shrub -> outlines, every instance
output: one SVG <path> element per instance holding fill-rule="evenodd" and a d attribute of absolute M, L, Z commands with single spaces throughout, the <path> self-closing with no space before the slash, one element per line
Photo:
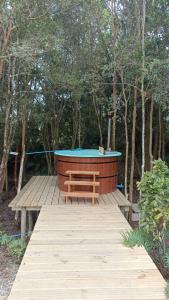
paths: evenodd
<path fill-rule="evenodd" d="M 138 188 L 141 192 L 141 199 L 139 203 L 141 214 L 141 218 L 140 223 L 144 230 L 152 234 L 153 238 L 159 240 L 164 243 L 164 233 L 166 229 L 169 222 L 169 170 L 166 164 L 161 160 L 157 160 L 153 162 L 153 170 L 145 172 L 143 178 L 138 184 Z"/>
<path fill-rule="evenodd" d="M 153 170 L 145 172 L 143 177 L 138 184 L 138 188 L 141 193 L 141 198 L 139 204 L 141 217 L 140 222 L 140 228 L 128 231 L 123 234 L 123 242 L 126 246 L 130 247 L 139 246 L 144 246 L 149 253 L 153 254 L 153 258 L 158 259 L 158 263 L 161 262 L 165 267 L 169 267 L 169 248 L 168 244 L 169 236 L 169 169 L 165 163 L 161 160 L 157 160 L 153 162 Z M 166 287 L 165 292 L 167 299 L 169 299 L 169 282 Z"/>

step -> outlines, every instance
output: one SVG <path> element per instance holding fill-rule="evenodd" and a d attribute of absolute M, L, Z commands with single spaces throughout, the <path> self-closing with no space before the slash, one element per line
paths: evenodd
<path fill-rule="evenodd" d="M 100 184 L 100 182 L 88 181 L 66 181 L 65 180 L 64 185 L 79 186 L 99 186 Z"/>
<path fill-rule="evenodd" d="M 101 172 L 95 171 L 78 171 L 72 170 L 68 170 L 67 169 L 66 174 L 71 175 L 99 175 L 100 173 Z"/>
<path fill-rule="evenodd" d="M 99 193 L 87 192 L 64 192 L 64 196 L 66 197 L 70 197 L 74 198 L 72 197 L 83 198 L 97 198 L 99 197 Z"/>

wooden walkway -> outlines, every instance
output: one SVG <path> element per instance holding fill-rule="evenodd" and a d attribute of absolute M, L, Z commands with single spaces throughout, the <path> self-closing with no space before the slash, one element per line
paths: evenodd
<path fill-rule="evenodd" d="M 59 189 L 57 185 L 57 176 L 33 176 L 20 192 L 9 205 L 13 210 L 21 210 L 23 207 L 27 210 L 40 210 L 43 205 L 65 205 L 65 203 L 64 199 L 63 194 Z M 118 206 L 126 211 L 129 209 L 130 203 L 118 189 L 114 192 L 109 194 L 99 196 L 101 197 L 96 201 L 96 205 L 105 205 Z M 74 199 L 74 201 L 67 204 L 84 205 L 91 205 L 91 199 Z"/>
<path fill-rule="evenodd" d="M 59 205 L 74 205 L 91 206 L 91 199 L 82 198 L 73 200 L 66 203 L 62 192 L 59 190 L 57 182 L 57 176 L 33 176 L 30 180 L 24 187 L 21 191 L 13 200 L 9 205 L 13 210 L 17 211 L 21 211 L 21 234 L 23 238 L 27 231 L 32 231 L 33 225 L 32 227 L 33 222 L 32 211 L 40 211 L 44 205 L 50 205 L 54 206 Z M 118 190 L 114 192 L 109 194 L 104 195 L 100 195 L 99 199 L 96 202 L 95 206 L 119 206 L 124 215 L 128 215 L 129 208 L 130 206 L 130 202 L 126 200 L 125 196 Z M 27 230 L 27 223 L 29 228 Z M 28 216 L 28 222 L 26 221 Z"/>
<path fill-rule="evenodd" d="M 8 300 L 117 300 L 165 300 L 164 294 L 165 282 L 157 268 L 143 247 L 130 249 L 122 244 L 121 231 L 131 228 L 116 204 L 116 206 L 86 206 L 82 207 L 78 205 L 66 205 L 46 206 L 42 207 L 39 217 L 32 235 Z"/>

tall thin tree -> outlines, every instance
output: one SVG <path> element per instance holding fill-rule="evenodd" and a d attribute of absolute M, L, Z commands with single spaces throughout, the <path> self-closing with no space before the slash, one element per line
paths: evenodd
<path fill-rule="evenodd" d="M 142 176 L 143 176 L 145 168 L 145 94 L 144 89 L 145 71 L 145 25 L 146 7 L 146 0 L 142 0 L 142 22 L 141 26 L 142 30 L 141 39 L 142 59 L 142 63 L 141 68 L 142 66 L 141 77 L 141 93 L 142 111 Z"/>

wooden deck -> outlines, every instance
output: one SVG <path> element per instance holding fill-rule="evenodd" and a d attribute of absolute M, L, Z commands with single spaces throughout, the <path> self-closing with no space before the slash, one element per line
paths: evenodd
<path fill-rule="evenodd" d="M 82 207 L 78 205 L 65 205 L 47 206 L 42 207 L 39 217 L 36 224 L 18 273 L 8 300 L 98 300 L 165 300 L 164 294 L 165 282 L 160 273 L 143 247 L 131 249 L 125 247 L 122 243 L 121 231 L 131 228 L 123 215 L 117 205 L 105 206 L 107 205 L 87 206 Z M 55 195 L 55 189 L 44 193 L 46 194 Z M 44 183 L 43 190 L 47 186 Z M 37 177 L 37 185 L 39 180 Z"/>
<path fill-rule="evenodd" d="M 65 205 L 63 194 L 59 189 L 57 185 L 57 176 L 33 176 L 20 192 L 9 205 L 13 210 L 20 210 L 24 208 L 27 210 L 40 210 L 43 205 Z M 127 211 L 129 210 L 130 203 L 118 189 L 114 192 L 109 194 L 99 196 L 101 197 L 96 201 L 96 206 L 101 205 L 119 206 L 122 210 Z M 75 199 L 68 204 L 81 205 L 91 205 L 91 199 Z"/>

